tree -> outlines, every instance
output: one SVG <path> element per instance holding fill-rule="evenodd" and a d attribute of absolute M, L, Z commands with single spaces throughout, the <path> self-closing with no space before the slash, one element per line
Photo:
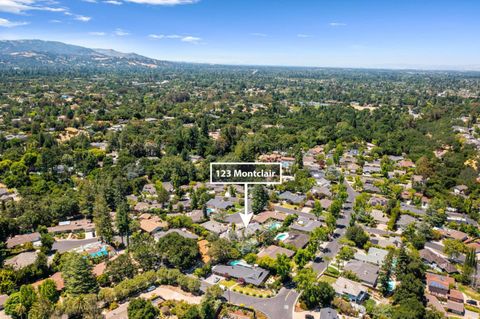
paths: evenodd
<path fill-rule="evenodd" d="M 102 241 L 108 243 L 112 243 L 114 234 L 112 226 L 112 221 L 109 208 L 108 207 L 107 202 L 103 193 L 96 195 L 94 207 L 94 221 L 96 228 L 97 236 L 99 236 Z"/>
<path fill-rule="evenodd" d="M 117 230 L 122 239 L 122 243 L 125 236 L 127 240 L 127 246 L 129 245 L 129 241 L 131 229 L 131 221 L 129 215 L 129 208 L 128 204 L 125 200 L 121 200 L 121 201 L 117 206 L 117 210 L 116 214 L 115 219 Z"/>
<path fill-rule="evenodd" d="M 219 239 L 214 241 L 210 243 L 209 251 L 208 252 L 214 263 L 222 263 L 232 259 L 236 259 L 240 257 L 240 251 L 235 247 L 234 243 L 224 238 Z"/>
<path fill-rule="evenodd" d="M 464 243 L 460 241 L 455 239 L 448 238 L 443 241 L 444 247 L 444 252 L 448 257 L 449 259 L 453 259 L 457 258 L 460 254 L 466 250 L 465 245 Z"/>
<path fill-rule="evenodd" d="M 186 238 L 175 232 L 167 234 L 158 241 L 158 247 L 164 261 L 173 267 L 178 268 L 184 270 L 192 266 L 196 263 L 199 253 L 199 249 L 196 240 Z"/>
<path fill-rule="evenodd" d="M 393 252 L 394 251 L 390 251 L 386 257 L 384 261 L 380 270 L 378 281 L 379 281 L 378 287 L 381 293 L 385 296 L 390 292 L 390 282 L 392 274 Z"/>
<path fill-rule="evenodd" d="M 316 275 L 311 268 L 304 268 L 299 271 L 295 277 L 294 281 L 302 292 L 301 296 L 301 300 L 304 302 L 308 309 L 312 309 L 318 306 L 325 307 L 329 306 L 333 300 L 335 296 L 335 292 L 331 285 L 325 282 L 317 282 Z"/>
<path fill-rule="evenodd" d="M 12 316 L 14 318 L 25 318 L 35 302 L 36 302 L 37 298 L 35 291 L 31 285 L 23 285 L 18 292 L 15 293 L 10 296 L 5 303 L 5 313 Z"/>
<path fill-rule="evenodd" d="M 424 301 L 424 291 L 425 287 L 421 280 L 414 275 L 410 273 L 403 276 L 402 277 L 401 283 L 396 287 L 393 296 L 393 304 L 403 304 L 401 303 L 412 299 Z"/>
<path fill-rule="evenodd" d="M 132 236 L 131 241 L 129 248 L 135 261 L 139 264 L 143 271 L 151 270 L 159 266 L 161 262 L 161 256 L 156 243 L 152 236 L 147 233 L 136 233 Z"/>
<path fill-rule="evenodd" d="M 365 247 L 364 246 L 367 242 L 369 238 L 369 237 L 361 227 L 357 225 L 356 225 L 349 227 L 346 232 L 346 238 L 354 242 L 356 246 L 356 247 L 361 248 Z"/>
<path fill-rule="evenodd" d="M 168 192 L 163 185 L 164 184 L 160 181 L 158 181 L 155 183 L 155 187 L 157 192 L 157 198 L 158 202 L 162 204 L 162 206 L 169 201 L 169 196 L 170 196 Z"/>
<path fill-rule="evenodd" d="M 133 278 L 137 271 L 136 267 L 133 262 L 129 254 L 125 253 L 126 254 L 117 255 L 119 256 L 115 259 L 107 261 L 106 274 L 114 283 L 118 283 L 122 281 L 127 278 Z"/>
<path fill-rule="evenodd" d="M 50 253 L 52 248 L 55 241 L 54 237 L 50 234 L 45 226 L 41 226 L 43 227 L 39 227 L 40 238 L 42 246 L 41 247 L 41 251 L 46 254 Z"/>
<path fill-rule="evenodd" d="M 404 300 L 397 306 L 393 312 L 392 319 L 425 319 L 425 307 L 422 302 L 417 299 L 413 298 L 409 298 Z"/>
<path fill-rule="evenodd" d="M 277 256 L 276 261 L 276 271 L 277 275 L 279 275 L 282 281 L 283 282 L 287 281 L 289 277 L 291 270 L 291 263 L 289 258 L 284 254 L 281 254 Z"/>
<path fill-rule="evenodd" d="M 313 259 L 314 255 L 307 249 L 298 249 L 294 257 L 294 260 L 298 267 L 302 268 L 303 267 L 311 260 Z"/>
<path fill-rule="evenodd" d="M 158 311 L 151 302 L 146 300 L 142 298 L 136 298 L 131 300 L 128 306 L 128 311 L 127 309 L 129 319 L 154 319 L 158 316 Z"/>
<path fill-rule="evenodd" d="M 101 314 L 101 309 L 98 304 L 98 298 L 96 294 L 82 294 L 78 295 L 68 295 L 64 298 L 61 309 L 63 313 L 67 315 L 70 318 L 100 319 L 104 317 Z"/>
<path fill-rule="evenodd" d="M 47 279 L 40 284 L 38 288 L 38 294 L 40 299 L 44 299 L 49 301 L 52 303 L 56 303 L 58 300 L 59 296 L 60 296 L 55 283 L 52 279 Z"/>
<path fill-rule="evenodd" d="M 255 185 L 252 191 L 252 211 L 256 214 L 257 214 L 263 211 L 268 203 L 269 197 L 267 192 L 263 186 L 261 185 Z"/>
<path fill-rule="evenodd" d="M 320 201 L 319 200 L 315 200 L 313 210 L 312 208 L 312 212 L 316 217 L 320 217 L 322 215 L 323 211 L 323 209 Z"/>
<path fill-rule="evenodd" d="M 67 255 L 65 255 L 65 259 L 63 263 L 62 272 L 62 276 L 64 280 L 65 285 L 65 289 L 68 294 L 74 295 L 94 293 L 96 292 L 98 288 L 96 280 L 92 272 L 92 268 L 88 260 L 83 256 L 77 253 L 70 253 Z"/>
<path fill-rule="evenodd" d="M 343 261 L 347 261 L 353 258 L 354 256 L 354 249 L 348 246 L 342 246 L 338 255 L 337 258 Z"/>

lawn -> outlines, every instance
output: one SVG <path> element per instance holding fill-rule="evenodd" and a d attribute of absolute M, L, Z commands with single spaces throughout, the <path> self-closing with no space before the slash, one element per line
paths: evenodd
<path fill-rule="evenodd" d="M 219 284 L 233 291 L 252 296 L 261 297 L 269 297 L 273 295 L 273 293 L 271 290 L 258 288 L 254 287 L 243 286 L 237 283 L 236 281 L 232 280 L 220 280 Z"/>
<path fill-rule="evenodd" d="M 332 283 L 336 282 L 337 278 L 326 275 L 323 275 L 318 279 L 322 282 L 326 282 L 330 284 L 334 284 Z"/>
<path fill-rule="evenodd" d="M 286 203 L 285 203 L 281 205 L 282 207 L 293 210 L 297 210 L 299 208 L 298 206 Z"/>
<path fill-rule="evenodd" d="M 230 288 L 238 284 L 237 283 L 237 282 L 233 280 L 221 280 L 219 283 L 219 285 L 225 286 L 226 288 Z"/>
<path fill-rule="evenodd" d="M 479 293 L 475 291 L 469 287 L 465 286 L 461 284 L 458 284 L 458 289 L 462 292 L 464 293 L 469 297 L 478 301 L 480 301 L 480 293 Z"/>

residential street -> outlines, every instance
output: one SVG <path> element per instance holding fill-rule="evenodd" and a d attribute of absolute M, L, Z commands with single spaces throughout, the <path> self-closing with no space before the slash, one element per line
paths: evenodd
<path fill-rule="evenodd" d="M 342 209 L 343 216 L 337 220 L 337 229 L 335 232 L 336 235 L 326 246 L 325 252 L 321 252 L 317 254 L 317 261 L 312 262 L 311 265 L 312 269 L 317 272 L 319 276 L 325 271 L 329 264 L 331 260 L 339 251 L 341 247 L 340 243 L 340 239 L 344 236 L 350 221 L 352 210 L 351 206 L 347 209 Z M 344 184 L 347 186 L 348 200 L 352 206 L 354 201 L 359 194 L 345 181 Z"/>
<path fill-rule="evenodd" d="M 271 298 L 258 298 L 245 295 L 231 291 L 225 291 L 224 297 L 230 302 L 238 305 L 242 304 L 254 308 L 263 312 L 271 319 L 292 319 L 293 309 L 299 294 L 295 290 L 287 288 L 282 288 L 276 296 Z"/>

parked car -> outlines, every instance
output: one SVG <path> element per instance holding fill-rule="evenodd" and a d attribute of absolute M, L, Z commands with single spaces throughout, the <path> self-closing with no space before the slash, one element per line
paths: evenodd
<path fill-rule="evenodd" d="M 314 316 L 309 314 L 306 314 L 305 317 L 305 319 L 314 319 Z"/>
<path fill-rule="evenodd" d="M 474 300 L 469 299 L 465 301 L 467 302 L 465 303 L 475 306 L 479 305 L 478 304 L 478 302 Z"/>

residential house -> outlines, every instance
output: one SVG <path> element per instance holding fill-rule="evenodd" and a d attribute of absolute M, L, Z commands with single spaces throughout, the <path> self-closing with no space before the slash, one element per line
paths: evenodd
<path fill-rule="evenodd" d="M 168 223 L 167 222 L 162 220 L 159 216 L 153 215 L 146 213 L 144 213 L 139 217 L 140 227 L 142 230 L 148 233 L 153 234 L 157 232 L 167 228 L 168 227 Z"/>
<path fill-rule="evenodd" d="M 224 265 L 220 264 L 212 267 L 212 272 L 217 275 L 227 278 L 236 278 L 239 282 L 247 284 L 251 284 L 255 286 L 259 286 L 263 284 L 269 275 L 269 271 L 260 267 L 241 265 Z"/>
<path fill-rule="evenodd" d="M 154 238 L 158 240 L 158 239 L 162 238 L 167 235 L 172 233 L 176 233 L 183 237 L 188 239 L 192 239 L 197 240 L 199 237 L 197 235 L 187 231 L 186 229 L 170 229 L 166 231 L 161 231 L 157 232 L 154 236 Z"/>
<path fill-rule="evenodd" d="M 230 199 L 225 199 L 222 197 L 216 197 L 211 199 L 206 203 L 208 209 L 209 208 L 217 211 L 220 210 L 226 210 L 234 206 L 235 204 L 235 202 Z"/>
<path fill-rule="evenodd" d="M 320 314 L 319 319 L 338 319 L 339 317 L 336 310 L 329 307 L 324 308 L 320 309 Z"/>
<path fill-rule="evenodd" d="M 308 244 L 309 240 L 309 236 L 303 233 L 293 231 L 288 233 L 288 237 L 284 240 L 283 239 L 283 243 L 292 245 L 298 249 L 300 249 L 304 247 Z"/>
<path fill-rule="evenodd" d="M 27 243 L 31 243 L 35 246 L 36 245 L 40 245 L 40 235 L 37 231 L 33 233 L 25 234 L 21 235 L 17 235 L 8 239 L 7 242 L 7 248 L 11 249 L 17 246 L 23 245 Z"/>
<path fill-rule="evenodd" d="M 291 250 L 279 246 L 273 245 L 271 245 L 263 249 L 256 255 L 260 258 L 267 256 L 273 259 L 275 259 L 281 254 L 283 254 L 290 258 L 291 257 L 295 254 L 295 252 Z"/>
<path fill-rule="evenodd" d="M 368 252 L 369 253 L 365 254 L 359 251 L 355 253 L 354 258 L 359 261 L 368 262 L 375 265 L 381 266 L 383 263 L 388 254 L 387 250 L 371 247 Z"/>
<path fill-rule="evenodd" d="M 271 220 L 284 221 L 287 215 L 284 213 L 272 211 L 264 211 L 266 212 L 258 213 L 260 214 L 254 216 L 253 219 L 255 221 L 261 224 Z"/>
<path fill-rule="evenodd" d="M 430 250 L 431 249 L 423 249 L 419 251 L 420 256 L 423 262 L 430 267 L 436 270 L 440 271 L 444 271 L 450 274 L 453 273 L 458 273 L 458 270 L 446 259 Z"/>
<path fill-rule="evenodd" d="M 345 265 L 344 270 L 352 271 L 364 285 L 374 288 L 376 285 L 379 274 L 379 266 L 374 265 L 370 263 L 357 260 L 351 260 Z"/>
<path fill-rule="evenodd" d="M 306 196 L 305 195 L 301 195 L 295 194 L 289 191 L 287 191 L 280 194 L 279 197 L 280 200 L 283 200 L 291 204 L 298 205 L 302 203 L 306 198 Z"/>
<path fill-rule="evenodd" d="M 451 277 L 430 273 L 426 273 L 427 290 L 430 294 L 447 301 L 449 295 L 450 287 L 455 284 L 455 279 Z"/>
<path fill-rule="evenodd" d="M 322 226 L 323 225 L 320 221 L 306 218 L 304 217 L 299 217 L 298 219 L 291 224 L 290 229 L 301 231 L 307 233 L 311 233 L 315 229 Z"/>
<path fill-rule="evenodd" d="M 463 303 L 459 303 L 451 300 L 448 300 L 445 309 L 446 307 L 447 311 L 455 314 L 463 316 L 465 312 L 464 304 Z"/>
<path fill-rule="evenodd" d="M 226 232 L 228 230 L 228 226 L 226 225 L 213 220 L 210 220 L 200 225 L 204 228 L 209 231 L 218 235 L 219 235 Z"/>
<path fill-rule="evenodd" d="M 349 300 L 358 304 L 362 303 L 367 299 L 369 295 L 367 289 L 359 283 L 343 277 L 339 277 L 335 283 L 334 282 L 332 286 L 335 291 L 339 296 L 348 298 Z"/>
<path fill-rule="evenodd" d="M 11 267 L 15 270 L 19 270 L 30 265 L 34 264 L 37 258 L 38 252 L 36 251 L 29 251 L 27 252 L 23 252 L 11 258 L 5 260 L 4 264 Z"/>

